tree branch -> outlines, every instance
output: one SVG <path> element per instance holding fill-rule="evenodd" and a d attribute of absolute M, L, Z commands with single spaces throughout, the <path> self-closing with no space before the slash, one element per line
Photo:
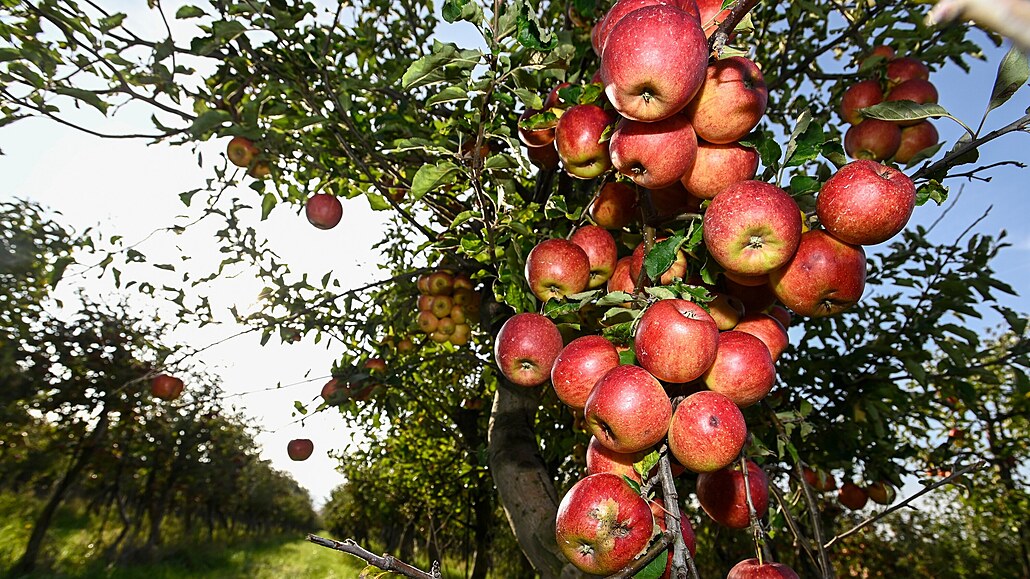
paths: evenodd
<path fill-rule="evenodd" d="M 962 468 L 954 472 L 949 476 L 937 482 L 927 486 L 915 494 L 903 501 L 889 508 L 878 514 L 868 518 L 850 529 L 836 536 L 823 546 L 829 548 L 839 541 L 857 532 L 863 528 L 908 505 L 920 497 L 940 487 L 950 483 L 957 478 L 971 472 L 981 470 L 987 465 L 987 461 L 982 460 Z"/>
<path fill-rule="evenodd" d="M 969 152 L 988 142 L 1008 133 L 1018 131 L 1026 131 L 1030 125 L 1030 112 L 1015 121 L 982 137 L 968 141 L 963 145 L 954 149 L 938 161 L 924 166 L 911 176 L 912 180 L 926 179 L 935 174 L 946 170 L 957 164 L 956 161 Z"/>
<path fill-rule="evenodd" d="M 759 0 L 737 0 L 730 10 L 729 14 L 718 26 L 709 39 L 709 50 L 717 55 L 721 56 L 730 35 L 743 18 L 758 4 Z"/>
<path fill-rule="evenodd" d="M 362 559 L 374 566 L 387 571 L 391 571 L 415 579 L 438 579 L 442 577 L 440 570 L 439 562 L 434 562 L 431 572 L 425 572 L 390 555 L 378 556 L 365 549 L 349 538 L 342 542 L 310 534 L 305 539 L 315 544 L 352 555 Z"/>

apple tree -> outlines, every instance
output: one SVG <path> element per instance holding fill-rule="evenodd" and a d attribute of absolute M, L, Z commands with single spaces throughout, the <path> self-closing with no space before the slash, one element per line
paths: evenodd
<path fill-rule="evenodd" d="M 955 372 L 1002 360 L 1025 385 L 1025 316 L 997 304 L 998 294 L 1013 292 L 989 268 L 998 242 L 979 234 L 934 247 L 920 231 L 899 233 L 914 206 L 946 200 L 948 177 L 983 178 L 998 164 L 977 165 L 980 145 L 1030 127 L 1030 115 L 998 123 L 987 117 L 1028 81 L 1026 59 L 1015 49 L 1004 58 L 979 127 L 946 148 L 903 132 L 932 118 L 951 118 L 925 84 L 946 62 L 964 66 L 982 54 L 969 25 L 927 26 L 925 4 L 900 0 L 873 3 L 677 2 L 567 2 L 367 1 L 329 6 L 288 2 L 190 3 L 127 15 L 97 5 L 53 0 L 5 5 L 0 94 L 5 123 L 40 116 L 104 137 L 133 137 L 194 146 L 214 138 L 229 145 L 224 158 L 198 157 L 212 175 L 205 187 L 181 194 L 196 219 L 216 223 L 224 259 L 216 271 L 190 284 L 194 293 L 233 271 L 256 271 L 266 285 L 261 312 L 236 318 L 268 339 L 314 333 L 340 350 L 332 387 L 302 412 L 337 409 L 344 420 L 370 434 L 373 442 L 344 461 L 375 461 L 350 470 L 354 476 L 383 468 L 385 507 L 369 517 L 403 514 L 418 520 L 433 559 L 438 559 L 440 524 L 452 512 L 473 523 L 476 576 L 485 576 L 491 537 L 503 518 L 534 572 L 546 577 L 579 575 L 554 538 L 560 499 L 582 476 L 589 437 L 615 431 L 588 398 L 580 408 L 545 383 L 562 346 L 581 336 L 602 336 L 617 353 L 616 365 L 643 365 L 672 415 L 702 379 L 710 390 L 719 334 L 719 298 L 791 339 L 776 349 L 773 381 L 734 401 L 749 433 L 715 469 L 747 490 L 731 506 L 749 533 L 728 533 L 680 498 L 703 496 L 711 474 L 672 476 L 676 443 L 663 434 L 622 454 L 642 453 L 625 474 L 637 498 L 662 496 L 666 529 L 689 517 L 699 525 L 696 562 L 676 531 L 648 532 L 615 566 L 589 567 L 596 572 L 660 576 L 668 549 L 674 575 L 723 573 L 743 558 L 784 561 L 805 576 L 835 576 L 834 549 L 846 535 L 837 502 L 817 496 L 834 472 L 847 479 L 845 505 L 903 482 L 901 476 L 945 456 L 931 451 L 942 403 L 982 376 Z M 295 273 L 260 239 L 260 226 L 270 213 L 306 205 L 307 220 L 323 229 L 338 220 L 337 205 L 325 196 L 363 199 L 392 218 L 378 246 L 384 258 L 384 280 L 348 290 L 340 278 Z M 757 224 L 787 229 L 783 236 L 752 233 L 745 246 L 789 248 L 764 265 L 736 263 L 717 237 L 718 219 L 737 211 L 721 194 L 742 181 L 734 196 L 764 199 Z M 854 274 L 847 288 L 835 271 L 828 283 L 843 295 L 824 300 L 791 265 L 802 246 L 807 254 L 846 253 Z M 705 356 L 663 337 L 645 345 L 639 328 L 673 325 L 655 312 L 670 307 L 705 321 Z M 878 211 L 871 200 L 850 207 L 838 192 L 845 174 L 854 181 L 889 176 L 902 201 Z M 617 266 L 569 275 L 603 250 L 584 240 L 591 223 L 610 225 L 603 251 L 628 260 L 620 278 Z M 124 108 L 152 113 L 153 130 L 113 136 L 103 122 Z M 1010 340 L 990 345 L 966 325 L 989 307 L 1005 324 Z M 139 287 L 182 306 L 185 321 L 210 315 L 182 301 L 183 289 Z M 724 71 L 759 96 L 701 88 Z M 531 319 L 540 331 L 497 339 L 508 321 Z M 392 565 L 354 544 L 315 539 L 380 565 Z M 800 314 L 789 333 L 771 315 L 778 301 Z M 728 148 L 747 158 L 685 173 Z M 899 223 L 847 223 L 850 212 L 902 218 Z M 947 481 L 984 468 L 979 462 L 956 463 Z M 682 356 L 709 359 L 688 372 L 675 365 Z M 871 256 L 859 248 L 894 238 L 887 250 Z M 134 20 L 149 21 L 156 36 L 136 32 Z M 837 110 L 844 98 L 862 102 L 851 113 Z M 411 499 L 431 490 L 430 509 Z M 862 80 L 874 96 L 850 92 Z M 451 466 L 427 474 L 429 463 Z"/>

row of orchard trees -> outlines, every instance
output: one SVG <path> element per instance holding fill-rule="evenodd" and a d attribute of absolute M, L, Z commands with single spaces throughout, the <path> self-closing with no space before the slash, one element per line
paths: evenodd
<path fill-rule="evenodd" d="M 107 134 L 106 116 L 127 99 L 154 112 L 155 128 L 143 136 L 186 144 L 241 135 L 257 144 L 256 181 L 221 158 L 203 158 L 213 175 L 206 187 L 181 196 L 194 213 L 219 224 L 225 259 L 211 280 L 252 266 L 265 283 L 265 309 L 245 320 L 266 335 L 291 340 L 301 332 L 331 338 L 342 356 L 333 373 L 344 382 L 376 381 L 361 399 L 334 399 L 344 420 L 366 431 L 373 441 L 344 464 L 351 482 L 339 493 L 340 531 L 400 549 L 421 544 L 432 557 L 447 549 L 470 557 L 473 577 L 485 577 L 491 566 L 507 562 L 501 540 L 513 535 L 531 568 L 545 578 L 576 575 L 556 548 L 554 521 L 559 498 L 583 473 L 584 430 L 548 387 L 524 390 L 500 379 L 492 359 L 494 335 L 512 313 L 543 310 L 571 337 L 598 332 L 620 345 L 631 342 L 632 320 L 605 314 L 594 298 L 537 303 L 523 274 L 527 254 L 541 240 L 567 236 L 580 225 L 603 180 L 580 180 L 531 166 L 516 136 L 518 117 L 562 81 L 587 87 L 598 67 L 589 31 L 612 3 L 599 0 L 480 2 L 469 0 L 365 0 L 331 5 L 289 1 L 193 2 L 126 17 L 99 3 L 30 0 L 4 8 L 8 33 L 1 105 L 9 123 L 26 116 L 45 116 L 97 134 Z M 791 334 L 798 340 L 779 360 L 777 385 L 768 403 L 747 409 L 747 423 L 755 441 L 745 452 L 764 467 L 782 497 L 763 524 L 767 549 L 807 577 L 869 569 L 849 543 L 831 537 L 848 527 L 835 499 L 813 497 L 797 473 L 807 464 L 865 484 L 938 470 L 957 460 L 990 459 L 989 475 L 978 474 L 974 483 L 1011 491 L 1016 505 L 1025 505 L 1026 427 L 1027 315 L 1001 307 L 999 297 L 1014 290 L 995 278 L 989 263 L 1000 247 L 996 240 L 978 234 L 935 245 L 920 231 L 907 233 L 870 262 L 867 294 L 859 305 L 836 319 L 800 321 Z M 926 4 L 917 1 L 791 2 L 737 0 L 733 5 L 751 17 L 734 39 L 761 67 L 770 92 L 767 113 L 749 140 L 762 155 L 758 178 L 782 186 L 811 217 L 815 192 L 844 161 L 836 106 L 844 89 L 860 77 L 855 64 L 875 45 L 888 44 L 938 70 L 950 61 L 964 66 L 981 52 L 963 24 L 935 29 L 925 25 Z M 387 282 L 340 292 L 347 280 L 294 271 L 259 241 L 260 221 L 281 207 L 296 209 L 315 193 L 356 198 L 396 217 L 380 242 Z M 434 342 L 417 333 L 417 276 L 435 269 L 463 271 L 482 295 L 481 319 L 467 347 Z M 978 145 L 1030 127 L 1030 113 L 1012 122 L 989 119 L 957 146 L 945 145 L 926 164 L 909 169 L 923 201 L 945 198 L 948 173 L 988 175 L 992 167 L 976 165 Z M 748 534 L 721 530 L 687 507 L 699 533 L 698 562 L 705 576 L 716 576 L 755 550 Z M 647 213 L 616 233 L 621 256 L 654 237 L 699 237 L 691 215 Z M 999 552 L 1030 573 L 1025 510 L 1016 509 Z M 988 99 L 999 106 L 1027 82 L 1015 58 Z M 1001 321 L 1005 338 L 995 342 L 967 329 L 982 316 Z M 632 315 L 673 289 L 637 293 Z M 386 375 L 371 377 L 364 366 L 371 356 L 386 359 Z M 940 443 L 953 426 L 969 432 L 962 446 Z M 693 477 L 678 478 L 680 496 L 693 496 Z M 133 18 L 150 18 L 151 36 L 137 32 Z M 690 273 L 720 275 L 698 259 Z M 407 337 L 418 343 L 413 350 L 393 348 Z M 884 556 L 899 574 L 901 558 Z M 597 97 L 596 85 L 575 98 Z M 465 33 L 459 38 L 440 38 L 444 31 Z M 183 320 L 198 314 L 184 306 Z"/>
<path fill-rule="evenodd" d="M 223 406 L 221 389 L 209 378 L 193 374 L 184 397 L 169 403 L 151 396 L 149 380 L 163 370 L 176 351 L 160 343 L 165 327 L 158 322 L 133 316 L 126 305 L 99 303 L 83 297 L 63 306 L 50 296 L 66 268 L 89 240 L 72 234 L 37 205 L 22 201 L 0 202 L 0 378 L 0 486 L 37 504 L 30 534 L 12 574 L 30 573 L 47 553 L 47 533 L 60 508 L 78 509 L 87 514 L 97 551 L 112 559 L 150 558 L 165 544 L 185 540 L 305 530 L 317 524 L 308 494 L 289 477 L 259 458 L 252 430 L 243 416 Z"/>

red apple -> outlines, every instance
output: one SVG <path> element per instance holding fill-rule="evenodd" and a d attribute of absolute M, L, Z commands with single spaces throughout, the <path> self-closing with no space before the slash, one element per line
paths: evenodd
<path fill-rule="evenodd" d="M 631 277 L 631 264 L 632 258 L 628 256 L 618 260 L 612 276 L 609 280 L 606 288 L 608 292 L 620 291 L 631 294 L 634 293 L 636 280 Z"/>
<path fill-rule="evenodd" d="M 558 398 L 567 405 L 574 409 L 582 410 L 591 391 L 597 381 L 613 368 L 620 364 L 619 354 L 614 345 L 602 336 L 589 335 L 574 339 L 560 352 L 551 369 L 551 381 Z"/>
<path fill-rule="evenodd" d="M 679 250 L 675 260 L 670 268 L 661 274 L 658 285 L 669 285 L 675 278 L 683 279 L 686 277 L 687 267 L 687 261 L 686 254 L 681 250 Z M 634 250 L 633 254 L 631 255 L 630 276 L 633 281 L 637 280 L 644 265 L 644 244 L 640 243 Z M 664 240 L 664 238 L 656 240 L 656 243 Z"/>
<path fill-rule="evenodd" d="M 867 119 L 860 124 L 849 127 L 845 134 L 844 141 L 844 148 L 848 155 L 854 159 L 883 160 L 893 157 L 900 146 L 901 138 L 901 129 L 896 123 L 874 119 Z"/>
<path fill-rule="evenodd" d="M 596 382 L 585 403 L 584 414 L 588 431 L 604 446 L 616 452 L 633 453 L 652 447 L 663 439 L 667 434 L 672 414 L 671 402 L 662 385 L 657 379 L 641 367 L 632 365 L 621 365 L 610 370 Z"/>
<path fill-rule="evenodd" d="M 848 244 L 821 230 L 813 230 L 803 234 L 796 255 L 788 264 L 770 274 L 770 285 L 778 299 L 797 314 L 810 317 L 823 317 L 837 314 L 857 303 L 864 291 L 866 272 L 865 253 L 861 246 Z"/>
<path fill-rule="evenodd" d="M 596 44 L 596 52 L 599 57 L 602 53 L 608 38 L 615 25 L 632 12 L 648 6 L 667 5 L 687 12 L 694 16 L 700 21 L 700 16 L 696 4 L 691 0 L 618 0 L 609 10 L 598 24 Z"/>
<path fill-rule="evenodd" d="M 685 383 L 697 379 L 711 366 L 715 359 L 718 340 L 718 328 L 713 318 L 700 305 L 680 299 L 661 300 L 650 306 L 641 317 L 635 333 L 635 350 L 638 363 L 661 380 L 676 383 Z"/>
<path fill-rule="evenodd" d="M 872 106 L 883 102 L 884 96 L 878 80 L 864 80 L 851 85 L 843 94 L 841 102 L 841 117 L 845 122 L 855 125 L 862 123 L 865 119 L 859 112 L 860 109 Z"/>
<path fill-rule="evenodd" d="M 761 276 L 785 264 L 794 254 L 801 236 L 801 220 L 798 206 L 790 196 L 778 187 L 759 181 L 744 181 L 730 186 L 714 198 L 704 215 L 703 236 L 710 255 L 721 265 L 729 271 L 748 276 Z"/>
<path fill-rule="evenodd" d="M 530 387 L 540 385 L 549 379 L 551 369 L 563 346 L 561 334 L 551 320 L 542 315 L 534 313 L 522 313 L 514 316 L 505 322 L 497 336 L 495 344 L 495 360 L 502 374 L 511 382 L 521 386 Z"/>
<path fill-rule="evenodd" d="M 271 167 L 269 163 L 265 161 L 255 161 L 247 171 L 248 175 L 257 179 L 263 179 L 267 177 L 271 174 Z"/>
<path fill-rule="evenodd" d="M 671 116 L 683 109 L 695 95 L 703 82 L 709 54 L 707 42 L 697 20 L 693 15 L 671 6 L 659 5 L 635 10 L 624 17 L 615 25 L 608 37 L 602 53 L 600 73 L 609 101 L 624 117 L 639 121 L 657 121 Z"/>
<path fill-rule="evenodd" d="M 939 98 L 937 90 L 933 84 L 927 80 L 919 78 L 913 78 L 897 85 L 891 90 L 886 99 L 888 101 L 911 101 L 920 104 L 928 104 L 937 103 Z M 918 119 L 905 121 L 896 121 L 897 124 L 904 127 L 914 125 L 924 121 Z"/>
<path fill-rule="evenodd" d="M 894 49 L 885 45 L 879 45 L 871 49 L 869 53 L 859 61 L 859 68 L 861 69 L 866 67 L 866 63 L 871 59 L 878 56 L 882 61 L 887 62 L 894 59 L 896 54 Z"/>
<path fill-rule="evenodd" d="M 526 147 L 527 156 L 534 165 L 544 170 L 557 170 L 560 165 L 560 158 L 554 143 L 539 147 Z"/>
<path fill-rule="evenodd" d="M 774 363 L 788 346 L 788 335 L 786 330 L 777 319 L 768 314 L 762 313 L 754 313 L 745 315 L 733 330 L 747 333 L 759 339 L 766 347 Z"/>
<path fill-rule="evenodd" d="M 759 160 L 758 152 L 754 148 L 742 146 L 738 143 L 716 144 L 698 139 L 697 155 L 693 165 L 682 175 L 681 182 L 690 193 L 702 199 L 712 199 L 729 186 L 739 182 L 751 180 L 756 176 Z"/>
<path fill-rule="evenodd" d="M 409 353 L 414 351 L 415 347 L 414 343 L 409 338 L 405 338 L 400 340 L 397 344 L 397 348 L 398 352 L 403 353 Z"/>
<path fill-rule="evenodd" d="M 662 222 L 676 217 L 682 214 L 691 213 L 695 214 L 700 212 L 702 200 L 686 190 L 681 181 L 678 181 L 669 186 L 650 190 L 648 192 L 654 212 L 652 224 Z"/>
<path fill-rule="evenodd" d="M 756 558 L 751 558 L 738 563 L 728 572 L 727 579 L 799 579 L 798 575 L 795 571 L 785 564 L 773 562 L 761 562 Z"/>
<path fill-rule="evenodd" d="M 848 481 L 843 483 L 838 493 L 838 501 L 846 507 L 852 510 L 860 510 L 867 504 L 868 496 L 865 490 L 852 482 Z"/>
<path fill-rule="evenodd" d="M 723 394 L 710 391 L 701 391 L 687 397 L 676 407 L 669 429 L 668 439 L 669 447 L 678 462 L 693 472 L 711 472 L 724 468 L 737 458 L 746 441 L 747 427 L 739 407 Z"/>
<path fill-rule="evenodd" d="M 151 390 L 152 396 L 163 400 L 170 401 L 177 399 L 184 390 L 184 383 L 181 379 L 165 374 L 160 374 L 151 379 Z"/>
<path fill-rule="evenodd" d="M 700 473 L 697 482 L 697 496 L 703 510 L 717 523 L 733 529 L 743 529 L 749 526 L 749 512 L 743 474 L 740 470 L 739 463 L 729 467 L 709 473 Z M 751 499 L 758 518 L 763 518 L 767 512 L 769 500 L 767 475 L 756 463 L 747 460 L 748 476 L 748 488 L 750 488 Z"/>
<path fill-rule="evenodd" d="M 365 369 L 369 370 L 370 373 L 385 373 L 387 369 L 386 362 L 382 358 L 376 357 L 372 357 L 367 360 L 364 365 Z"/>
<path fill-rule="evenodd" d="M 435 296 L 449 296 L 453 291 L 453 285 L 454 279 L 451 273 L 443 271 L 438 271 L 430 274 L 427 282 L 427 286 L 429 290 L 429 294 Z"/>
<path fill-rule="evenodd" d="M 603 473 L 610 473 L 626 477 L 639 483 L 642 482 L 642 478 L 635 470 L 633 465 L 643 459 L 648 452 L 644 451 L 632 453 L 621 453 L 610 450 L 598 441 L 596 437 L 592 436 L 586 450 L 586 470 L 588 475 Z"/>
<path fill-rule="evenodd" d="M 713 292 L 714 299 L 706 304 L 709 312 L 716 322 L 717 326 L 720 331 L 732 330 L 739 322 L 744 315 L 744 304 L 737 298 L 724 293 Z"/>
<path fill-rule="evenodd" d="M 722 290 L 727 294 L 737 298 L 744 304 L 745 314 L 747 314 L 764 311 L 775 303 L 777 298 L 768 283 L 755 286 L 749 286 L 737 282 L 727 276 L 723 276 L 721 282 Z"/>
<path fill-rule="evenodd" d="M 870 500 L 881 505 L 888 505 L 893 502 L 896 492 L 892 485 L 883 481 L 878 481 L 869 485 L 865 490 Z"/>
<path fill-rule="evenodd" d="M 421 311 L 417 318 L 417 323 L 421 331 L 428 334 L 435 332 L 439 324 L 439 318 L 430 311 Z"/>
<path fill-rule="evenodd" d="M 432 301 L 430 311 L 438 318 L 448 317 L 453 307 L 452 297 L 444 295 L 440 295 L 438 296 L 432 296 Z"/>
<path fill-rule="evenodd" d="M 543 102 L 543 110 L 553 112 L 560 117 L 563 113 L 567 109 L 574 103 L 567 102 L 561 98 L 559 91 L 572 85 L 567 82 L 560 82 L 550 90 Z"/>
<path fill-rule="evenodd" d="M 290 459 L 294 461 L 303 461 L 309 458 L 313 452 L 314 447 L 313 442 L 309 439 L 293 439 L 288 443 L 287 452 Z"/>
<path fill-rule="evenodd" d="M 606 171 L 612 166 L 607 142 L 601 142 L 602 135 L 616 119 L 616 115 L 594 104 L 572 106 L 560 118 L 556 127 L 555 144 L 558 154 L 567 173 L 574 177 L 585 179 L 593 179 Z"/>
<path fill-rule="evenodd" d="M 681 505 L 680 508 L 680 526 L 685 545 L 692 558 L 696 555 L 696 536 L 692 526 Z M 649 501 L 649 505 L 653 515 L 655 523 L 663 533 L 668 528 L 665 519 L 666 513 L 663 498 L 657 497 Z M 668 551 L 666 568 L 660 579 L 671 579 L 673 554 L 671 546 Z"/>
<path fill-rule="evenodd" d="M 612 235 L 604 228 L 594 225 L 587 225 L 576 230 L 568 240 L 580 247 L 588 257 L 589 267 L 589 281 L 586 288 L 593 289 L 604 285 L 612 275 L 618 260 L 618 249 Z"/>
<path fill-rule="evenodd" d="M 636 218 L 638 214 L 636 207 L 636 194 L 633 188 L 626 183 L 611 181 L 603 186 L 590 206 L 589 213 L 591 220 L 597 225 L 606 229 L 622 229 Z"/>
<path fill-rule="evenodd" d="M 894 157 L 894 161 L 900 164 L 907 164 L 920 152 L 935 145 L 939 142 L 939 135 L 935 127 L 928 121 L 924 121 L 910 126 L 906 127 L 901 130 L 901 139 L 899 148 Z"/>
<path fill-rule="evenodd" d="M 555 128 L 557 120 L 547 124 L 535 125 L 534 128 L 524 128 L 523 123 L 541 111 L 534 109 L 528 109 L 520 115 L 518 126 L 518 135 L 523 144 L 530 148 L 550 145 L 554 142 L 555 136 Z"/>
<path fill-rule="evenodd" d="M 784 329 L 785 330 L 790 327 L 792 319 L 791 313 L 785 308 L 778 305 L 774 305 L 768 309 L 767 313 L 779 322 Z"/>
<path fill-rule="evenodd" d="M 697 95 L 687 107 L 686 113 L 699 139 L 720 144 L 735 142 L 750 133 L 758 124 L 765 112 L 768 100 L 768 90 L 761 72 L 753 61 L 743 57 L 736 56 L 716 61 L 707 67 L 705 80 Z"/>
<path fill-rule="evenodd" d="M 723 394 L 741 408 L 751 406 L 765 397 L 771 390 L 775 382 L 776 372 L 770 352 L 760 339 L 746 332 L 733 330 L 720 333 L 716 358 L 713 364 L 702 377 L 705 384 L 710 390 Z"/>
<path fill-rule="evenodd" d="M 689 122 L 685 116 L 676 114 L 658 121 L 644 122 L 621 119 L 610 137 L 609 149 L 613 166 L 640 186 L 652 189 L 666 187 L 678 182 L 694 163 L 697 152 L 697 140 Z"/>
<path fill-rule="evenodd" d="M 722 9 L 723 0 L 698 0 L 696 2 L 699 12 L 701 24 L 706 37 L 710 37 L 730 13 L 730 9 Z"/>
<path fill-rule="evenodd" d="M 337 225 L 342 219 L 342 204 L 335 196 L 324 193 L 318 193 L 309 198 L 305 207 L 305 211 L 307 219 L 311 224 L 320 229 L 326 230 L 331 229 Z"/>
<path fill-rule="evenodd" d="M 817 211 L 821 224 L 836 238 L 847 243 L 858 245 L 872 245 L 884 242 L 902 230 L 909 220 L 915 207 L 916 191 L 913 182 L 903 173 L 890 167 L 871 161 L 860 160 L 850 163 L 843 167 L 824 184 L 817 198 Z"/>
<path fill-rule="evenodd" d="M 343 390 L 340 385 L 340 382 L 335 378 L 331 378 L 322 388 L 320 394 L 325 402 L 329 402 L 333 397 L 336 392 Z"/>
<path fill-rule="evenodd" d="M 556 538 L 559 548 L 567 560 L 583 572 L 598 575 L 610 575 L 628 564 L 647 547 L 653 532 L 653 516 L 647 503 L 622 477 L 609 473 L 601 473 L 588 476 L 576 483 L 563 498 L 558 508 L 556 520 Z"/>
<path fill-rule="evenodd" d="M 894 59 L 887 63 L 886 73 L 889 85 L 894 86 L 911 79 L 919 79 L 928 80 L 929 76 L 929 70 L 924 63 L 916 59 L 909 57 L 901 57 Z"/>
<path fill-rule="evenodd" d="M 556 238 L 543 241 L 533 248 L 527 257 L 525 269 L 525 275 L 533 292 L 540 300 L 545 302 L 553 298 L 560 298 L 581 292 L 587 287 L 591 275 L 589 258 L 582 248 L 574 243 L 564 239 Z"/>
<path fill-rule="evenodd" d="M 824 471 L 815 471 L 808 467 L 803 467 L 803 475 L 807 484 L 815 490 L 821 492 L 828 492 L 837 489 L 837 483 L 832 473 Z"/>
<path fill-rule="evenodd" d="M 226 154 L 231 163 L 238 167 L 244 168 L 248 168 L 254 160 L 261 152 L 251 140 L 241 136 L 236 136 L 230 140 L 227 146 Z"/>

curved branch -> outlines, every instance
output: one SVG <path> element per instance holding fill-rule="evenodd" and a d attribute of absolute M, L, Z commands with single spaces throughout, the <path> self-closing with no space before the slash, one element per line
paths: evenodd
<path fill-rule="evenodd" d="M 723 50 L 729 39 L 730 34 L 750 11 L 758 4 L 759 0 L 737 0 L 730 10 L 729 14 L 718 26 L 709 39 L 709 51 L 721 55 Z"/>

